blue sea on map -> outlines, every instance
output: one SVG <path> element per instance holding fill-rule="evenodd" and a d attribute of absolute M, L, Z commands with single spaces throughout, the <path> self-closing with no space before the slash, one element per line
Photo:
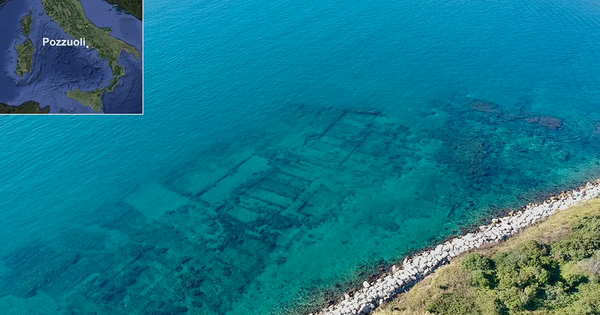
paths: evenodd
<path fill-rule="evenodd" d="M 78 89 L 88 91 L 107 86 L 112 76 L 108 62 L 98 57 L 96 51 L 80 48 L 42 46 L 42 38 L 69 38 L 43 11 L 41 1 L 10 1 L 3 5 L 0 31 L 3 35 L 0 39 L 0 48 L 5 56 L 1 65 L 0 80 L 0 102 L 12 105 L 18 105 L 31 100 L 38 102 L 42 107 L 50 104 L 50 113 L 94 113 L 92 109 L 66 96 L 68 90 Z M 104 1 L 87 1 L 82 2 L 87 17 L 99 27 L 110 27 L 112 36 L 125 41 L 142 51 L 141 42 L 141 22 L 134 17 L 119 11 Z M 128 84 L 121 84 L 112 92 L 104 93 L 103 98 L 111 100 L 112 104 L 106 104 L 102 112 L 141 113 L 141 61 L 124 61 L 120 57 L 119 64 L 127 63 L 130 69 L 126 69 L 126 76 L 120 79 Z M 33 15 L 33 23 L 30 37 L 35 47 L 33 71 L 21 77 L 15 75 L 16 55 L 14 45 L 26 39 L 21 33 L 19 21 L 22 16 L 26 15 L 30 10 Z M 137 101 L 133 101 L 131 93 L 138 91 Z"/>
<path fill-rule="evenodd" d="M 46 314 L 274 314 L 311 312 L 409 254 L 522 205 L 600 177 L 600 4 L 591 0 L 356 1 L 202 1 L 146 0 L 144 17 L 145 47 L 145 111 L 143 116 L 72 116 L 0 117 L 0 240 L 0 314 L 31 314 L 43 304 Z M 31 9 L 45 32 L 61 32 L 42 15 L 38 2 L 9 0 L 1 10 L 11 21 L 0 20 L 1 34 L 17 32 L 18 16 Z M 8 64 L 2 63 L 0 101 L 23 102 L 32 87 L 23 82 L 16 91 L 3 88 L 15 82 Z M 84 110 L 66 99 L 47 92 L 54 76 L 42 70 L 36 90 L 43 105 L 46 97 L 56 97 L 64 110 Z M 93 16 L 107 6 L 101 1 L 84 0 L 91 21 L 118 29 L 113 19 Z M 51 71 L 74 71 L 65 64 L 85 57 L 56 54 Z M 105 83 L 109 74 L 98 69 L 93 80 L 90 85 Z M 0 49 L 5 52 L 15 40 L 0 36 Z M 130 20 L 114 35 L 127 38 Z M 92 65 L 102 62 L 96 55 L 85 53 Z M 122 54 L 120 61 L 126 67 L 135 60 Z M 102 101 L 115 104 L 109 92 Z M 123 13 L 116 8 L 102 16 Z M 69 88 L 59 81 L 58 89 Z"/>

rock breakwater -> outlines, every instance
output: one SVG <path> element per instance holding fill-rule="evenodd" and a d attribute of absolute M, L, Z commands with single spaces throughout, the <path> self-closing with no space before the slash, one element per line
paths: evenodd
<path fill-rule="evenodd" d="M 478 248 L 485 244 L 496 243 L 517 233 L 521 230 L 548 217 L 555 212 L 600 196 L 600 179 L 575 189 L 550 198 L 540 203 L 527 205 L 507 216 L 493 219 L 490 224 L 480 226 L 478 230 L 449 240 L 433 248 L 422 252 L 412 257 L 406 257 L 402 263 L 392 266 L 391 274 L 385 274 L 375 281 L 364 281 L 361 289 L 356 291 L 351 295 L 346 293 L 342 300 L 322 310 L 318 315 L 358 315 L 369 314 L 377 307 L 383 303 L 392 299 L 398 294 L 404 292 L 417 282 L 433 272 L 438 267 L 448 263 L 454 258 L 467 251 Z"/>

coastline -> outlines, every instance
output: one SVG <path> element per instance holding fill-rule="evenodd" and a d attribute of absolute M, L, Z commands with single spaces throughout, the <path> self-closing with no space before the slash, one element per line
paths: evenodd
<path fill-rule="evenodd" d="M 391 274 L 384 273 L 374 281 L 364 281 L 361 288 L 345 294 L 342 299 L 316 313 L 312 313 L 308 315 L 356 315 L 369 314 L 385 302 L 391 301 L 395 296 L 408 290 L 415 284 L 433 272 L 439 267 L 448 263 L 453 259 L 464 253 L 487 244 L 498 243 L 519 232 L 523 229 L 545 219 L 558 210 L 562 210 L 600 196 L 600 179 L 569 191 L 563 191 L 560 195 L 550 197 L 539 203 L 531 203 L 505 216 L 492 219 L 491 223 L 480 226 L 477 230 L 449 239 L 433 248 L 426 249 L 412 256 L 405 257 L 401 262 L 391 266 Z"/>

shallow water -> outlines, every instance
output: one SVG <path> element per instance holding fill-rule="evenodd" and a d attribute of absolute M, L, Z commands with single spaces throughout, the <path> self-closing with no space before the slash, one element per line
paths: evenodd
<path fill-rule="evenodd" d="M 395 261 L 411 250 L 425 247 L 498 210 L 519 205 L 598 177 L 600 142 L 599 130 L 600 58 L 600 7 L 594 1 L 405 1 L 319 1 L 311 3 L 252 1 L 241 2 L 199 1 L 188 3 L 146 0 L 145 111 L 144 117 L 1 117 L 0 236 L 5 242 L 0 250 L 0 313 L 22 314 L 43 304 L 47 314 L 144 314 L 154 312 L 201 314 L 262 314 L 291 312 L 320 303 L 375 271 L 380 264 Z"/>

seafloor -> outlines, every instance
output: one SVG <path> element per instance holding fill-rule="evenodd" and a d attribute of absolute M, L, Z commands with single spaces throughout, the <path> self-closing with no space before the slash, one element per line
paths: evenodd
<path fill-rule="evenodd" d="M 211 148 L 211 159 L 200 157 L 169 177 L 142 185 L 118 203 L 106 207 L 96 221 L 61 231 L 54 239 L 34 241 L 0 258 L 0 314 L 19 314 L 44 308 L 44 314 L 259 314 L 295 312 L 316 308 L 375 271 L 378 266 L 397 260 L 410 251 L 425 247 L 496 211 L 517 206 L 598 176 L 600 134 L 595 124 L 573 124 L 566 118 L 537 115 L 524 103 L 506 109 L 498 104 L 459 95 L 450 100 L 433 102 L 420 116 L 433 122 L 425 128 L 405 126 L 383 113 L 363 108 L 338 109 L 305 105 L 294 106 L 271 134 L 268 130 L 230 146 L 224 144 Z"/>

